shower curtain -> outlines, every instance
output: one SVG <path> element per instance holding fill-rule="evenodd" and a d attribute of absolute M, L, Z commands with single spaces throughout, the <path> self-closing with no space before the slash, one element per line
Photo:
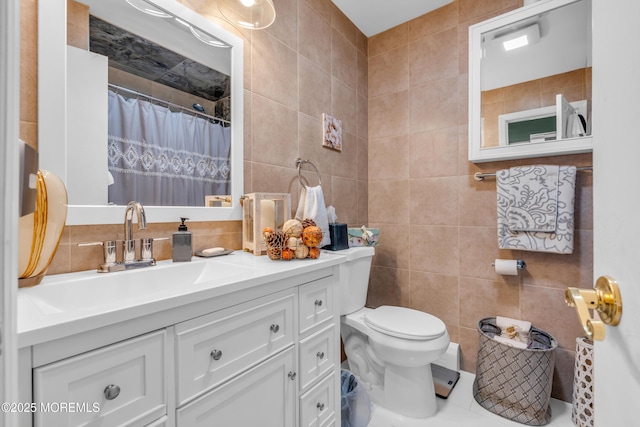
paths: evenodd
<path fill-rule="evenodd" d="M 108 121 L 108 168 L 114 181 L 109 187 L 109 204 L 125 205 L 132 200 L 151 206 L 205 206 L 205 195 L 230 195 L 230 128 L 222 126 L 209 120 L 180 112 L 172 112 L 168 108 L 139 99 L 127 98 L 109 90 Z"/>

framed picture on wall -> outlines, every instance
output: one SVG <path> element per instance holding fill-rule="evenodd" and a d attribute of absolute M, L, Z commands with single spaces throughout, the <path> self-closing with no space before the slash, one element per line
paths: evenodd
<path fill-rule="evenodd" d="M 334 150 L 341 151 L 342 149 L 342 124 L 341 120 L 339 120 L 327 114 L 323 114 L 323 146 Z"/>

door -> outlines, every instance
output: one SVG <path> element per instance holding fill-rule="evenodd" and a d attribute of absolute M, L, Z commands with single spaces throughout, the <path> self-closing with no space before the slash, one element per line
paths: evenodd
<path fill-rule="evenodd" d="M 19 0 L 0 1 L 0 198 L 2 202 L 0 212 L 0 236 L 2 243 L 0 247 L 0 274 L 2 278 L 0 293 L 0 402 L 17 402 L 17 355 L 15 314 L 17 282 L 17 249 L 15 245 L 17 238 L 18 206 L 18 172 L 16 160 L 18 156 L 19 66 Z M 0 426 L 17 426 L 16 414 L 3 411 L 0 414 Z"/>
<path fill-rule="evenodd" d="M 594 365 L 595 387 L 595 425 L 599 427 L 637 425 L 637 406 L 640 393 L 640 335 L 638 331 L 640 324 L 640 170 L 640 102 L 640 58 L 636 44 L 640 37 L 640 3 L 634 0 L 593 0 L 593 45 L 594 201 L 594 274 L 596 278 L 602 275 L 609 275 L 616 279 L 620 287 L 623 305 L 621 323 L 616 327 L 606 326 L 606 339 L 595 343 Z"/>

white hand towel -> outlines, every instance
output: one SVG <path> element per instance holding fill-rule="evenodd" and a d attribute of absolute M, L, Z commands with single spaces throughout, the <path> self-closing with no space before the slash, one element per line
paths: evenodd
<path fill-rule="evenodd" d="M 320 247 L 328 245 L 331 243 L 330 237 L 327 211 L 321 186 L 312 187 L 303 187 L 298 205 L 297 211 L 295 217 L 301 221 L 304 219 L 312 219 L 322 231 L 323 237 Z"/>

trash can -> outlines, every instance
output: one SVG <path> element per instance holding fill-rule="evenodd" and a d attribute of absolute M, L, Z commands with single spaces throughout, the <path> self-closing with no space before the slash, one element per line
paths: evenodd
<path fill-rule="evenodd" d="M 341 427 L 366 427 L 369 422 L 371 414 L 371 404 L 367 392 L 358 381 L 357 377 L 349 371 L 342 369 L 341 374 Z"/>
<path fill-rule="evenodd" d="M 536 344 L 527 348 L 517 348 L 493 339 L 493 334 L 482 329 L 487 324 L 495 324 L 495 317 L 481 319 L 478 325 L 478 331 L 480 336 L 477 359 L 476 375 L 473 385 L 473 394 L 476 401 L 485 409 L 503 417 L 526 425 L 537 426 L 548 424 L 551 418 L 550 400 L 557 343 L 550 334 L 532 326 L 528 336 Z"/>

